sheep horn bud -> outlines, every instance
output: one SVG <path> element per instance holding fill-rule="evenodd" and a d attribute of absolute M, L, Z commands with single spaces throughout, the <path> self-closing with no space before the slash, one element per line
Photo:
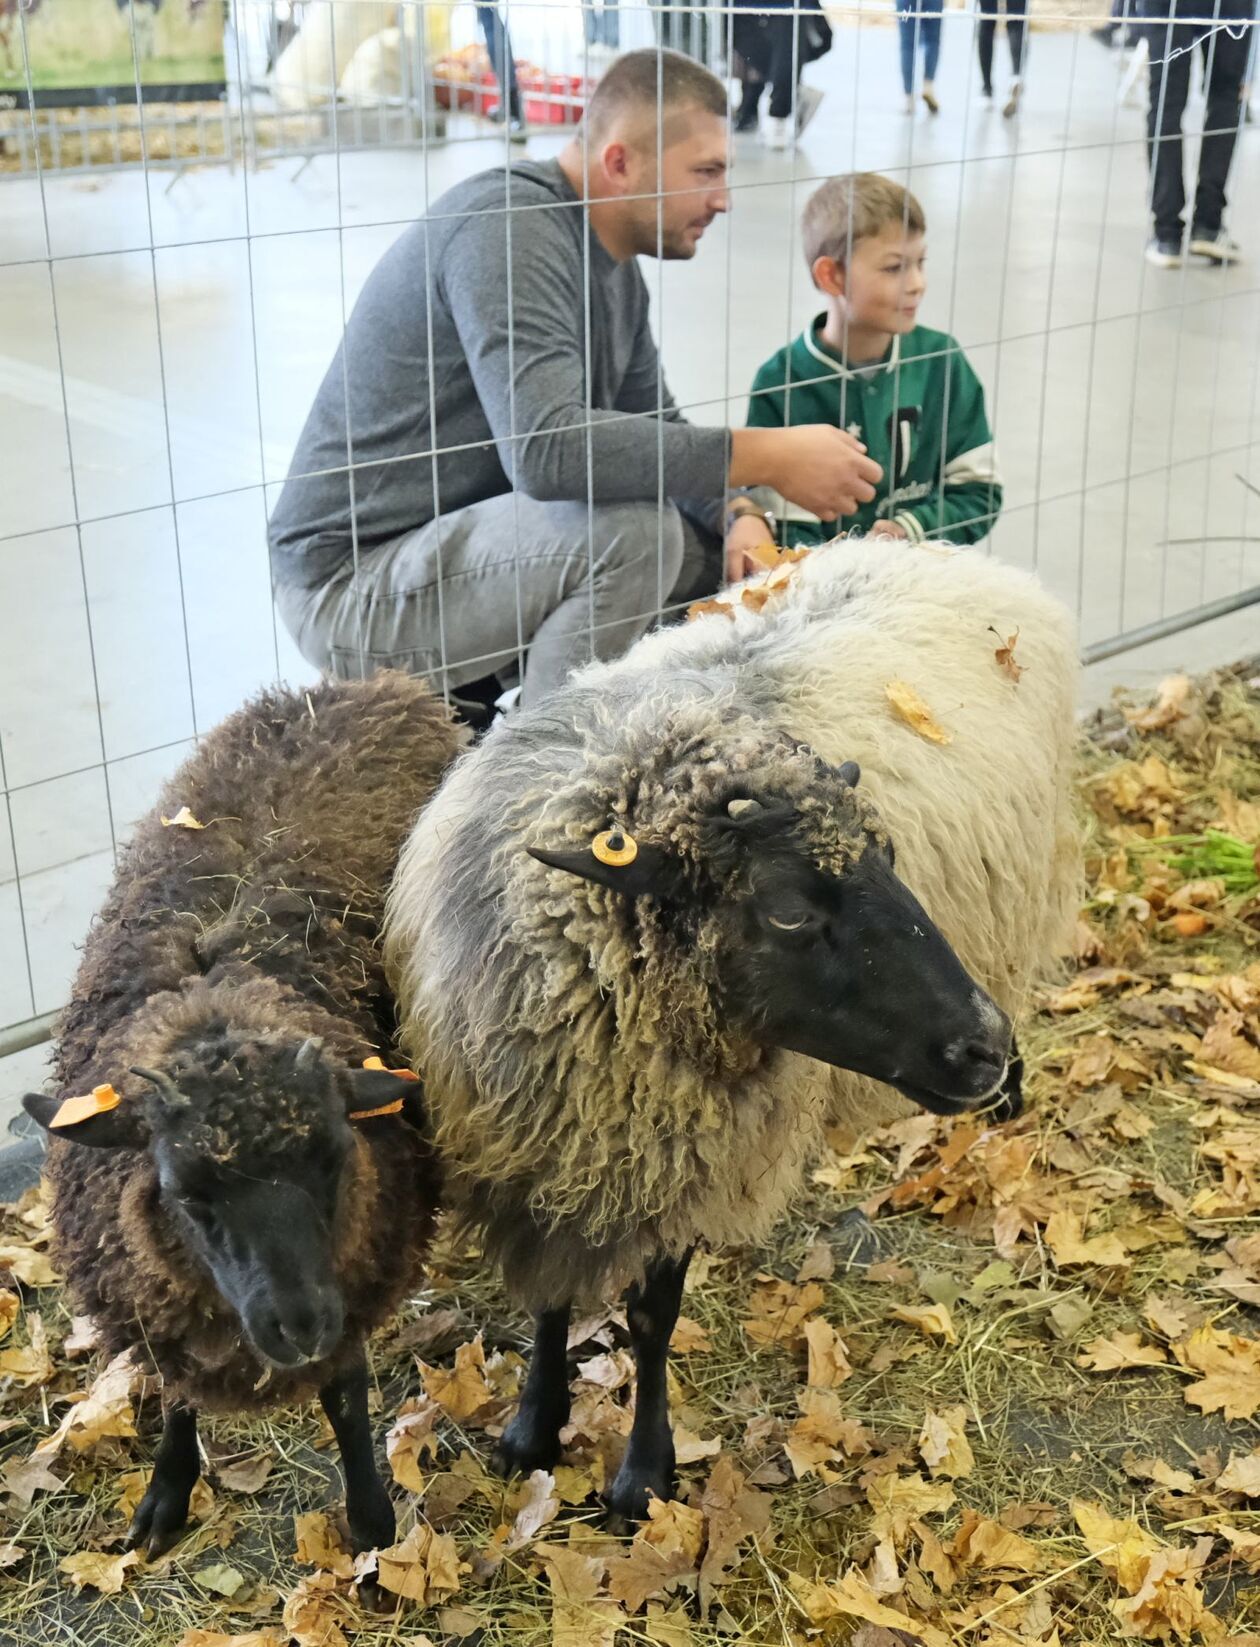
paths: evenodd
<path fill-rule="evenodd" d="M 728 815 L 733 819 L 738 819 L 755 815 L 763 810 L 759 802 L 751 798 L 737 798 L 729 802 L 727 808 Z"/>
<path fill-rule="evenodd" d="M 316 1069 L 323 1046 L 323 1039 L 314 1035 L 304 1041 L 299 1049 L 295 1059 L 295 1073 L 303 1076 L 311 1073 Z"/>
<path fill-rule="evenodd" d="M 173 1079 L 163 1071 L 154 1071 L 133 1065 L 129 1072 L 151 1084 L 164 1104 L 170 1108 L 188 1108 L 191 1101 L 179 1088 Z"/>

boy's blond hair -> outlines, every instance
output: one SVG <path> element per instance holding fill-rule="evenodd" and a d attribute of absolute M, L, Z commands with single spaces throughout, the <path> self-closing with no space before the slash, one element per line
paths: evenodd
<path fill-rule="evenodd" d="M 839 175 L 822 184 L 807 201 L 801 222 L 805 256 L 810 270 L 819 257 L 829 257 L 843 268 L 855 244 L 894 225 L 911 234 L 925 234 L 926 224 L 922 207 L 914 195 L 890 179 L 871 171 Z"/>

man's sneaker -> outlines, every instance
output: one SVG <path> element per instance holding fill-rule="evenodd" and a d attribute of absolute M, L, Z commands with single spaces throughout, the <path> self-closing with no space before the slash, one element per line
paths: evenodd
<path fill-rule="evenodd" d="M 772 117 L 767 120 L 764 135 L 765 145 L 772 150 L 783 150 L 788 148 L 791 138 L 790 122 L 785 118 Z"/>
<path fill-rule="evenodd" d="M 796 130 L 798 137 L 802 134 L 816 113 L 823 99 L 823 93 L 814 87 L 800 85 L 797 90 L 796 113 Z"/>
<path fill-rule="evenodd" d="M 1243 255 L 1240 247 L 1232 241 L 1223 229 L 1211 230 L 1192 228 L 1189 241 L 1189 250 L 1192 254 L 1203 257 L 1217 265 L 1231 265 L 1243 261 Z"/>
<path fill-rule="evenodd" d="M 922 87 L 921 95 L 924 103 L 930 113 L 934 115 L 939 112 L 940 106 L 935 90 L 933 82 L 925 81 Z"/>
<path fill-rule="evenodd" d="M 1008 93 L 1008 96 L 1002 110 L 1004 117 L 1011 118 L 1017 113 L 1022 91 L 1022 79 L 1017 77 L 1012 80 Z"/>
<path fill-rule="evenodd" d="M 987 88 L 982 88 L 977 98 L 977 104 L 981 109 L 992 110 L 994 103 L 993 93 L 991 87 Z"/>
<path fill-rule="evenodd" d="M 1180 242 L 1174 239 L 1155 237 L 1148 242 L 1145 252 L 1146 261 L 1154 266 L 1167 269 L 1178 268 L 1183 264 L 1182 249 Z"/>

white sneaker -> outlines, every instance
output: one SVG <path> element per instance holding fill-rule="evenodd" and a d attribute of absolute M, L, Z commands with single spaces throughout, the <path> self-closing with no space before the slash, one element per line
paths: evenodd
<path fill-rule="evenodd" d="M 982 91 L 977 95 L 977 107 L 983 110 L 991 111 L 994 106 L 994 100 L 992 91 Z"/>
<path fill-rule="evenodd" d="M 912 94 L 906 94 L 903 100 L 903 111 L 907 114 L 913 114 L 915 110 L 915 100 Z"/>
<path fill-rule="evenodd" d="M 798 86 L 795 116 L 797 137 L 802 134 L 817 112 L 823 98 L 823 93 L 814 87 L 803 85 Z"/>
<path fill-rule="evenodd" d="M 764 133 L 764 141 L 766 146 L 773 150 L 784 150 L 788 148 L 791 140 L 790 122 L 785 118 L 777 118 L 771 117 L 767 121 Z"/>
<path fill-rule="evenodd" d="M 1022 78 L 1016 77 L 1011 83 L 1006 101 L 1002 110 L 1004 117 L 1011 118 L 1017 113 L 1022 91 Z"/>

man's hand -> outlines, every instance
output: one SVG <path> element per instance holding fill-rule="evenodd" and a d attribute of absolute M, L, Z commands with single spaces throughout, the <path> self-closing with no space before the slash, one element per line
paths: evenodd
<path fill-rule="evenodd" d="M 885 538 L 901 540 L 907 539 L 908 535 L 904 527 L 895 521 L 887 520 L 881 520 L 874 524 L 866 535 L 869 538 Z"/>
<path fill-rule="evenodd" d="M 822 424 L 779 429 L 747 429 L 733 432 L 730 483 L 737 488 L 762 484 L 772 486 L 792 503 L 823 520 L 854 514 L 862 504 L 874 500 L 876 483 L 882 478 L 882 468 L 866 455 L 866 448 L 845 431 Z"/>
<path fill-rule="evenodd" d="M 765 568 L 771 558 L 769 551 L 774 551 L 774 540 L 766 521 L 761 515 L 749 512 L 738 516 L 732 522 L 725 539 L 725 581 L 729 584 L 736 583 Z"/>

